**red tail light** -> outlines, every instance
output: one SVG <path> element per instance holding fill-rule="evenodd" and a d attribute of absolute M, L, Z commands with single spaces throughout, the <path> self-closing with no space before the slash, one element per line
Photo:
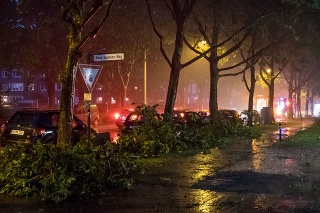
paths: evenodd
<path fill-rule="evenodd" d="M 33 136 L 37 136 L 45 133 L 45 129 L 41 128 L 35 128 L 32 133 Z"/>

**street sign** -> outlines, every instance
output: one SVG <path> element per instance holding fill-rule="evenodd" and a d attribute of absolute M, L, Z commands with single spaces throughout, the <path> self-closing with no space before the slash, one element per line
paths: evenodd
<path fill-rule="evenodd" d="M 97 54 L 93 56 L 93 60 L 96 62 L 103 61 L 111 61 L 124 60 L 124 53 L 114 53 L 112 54 Z"/>
<path fill-rule="evenodd" d="M 87 101 L 91 101 L 91 93 L 84 93 L 84 100 Z"/>
<path fill-rule="evenodd" d="M 89 92 L 90 94 L 95 85 L 103 67 L 102 65 L 81 64 L 80 64 L 78 65 L 84 80 Z"/>

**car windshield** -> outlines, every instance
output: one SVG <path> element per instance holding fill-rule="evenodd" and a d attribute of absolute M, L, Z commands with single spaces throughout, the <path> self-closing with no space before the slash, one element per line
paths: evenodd
<path fill-rule="evenodd" d="M 129 121 L 135 121 L 142 120 L 142 116 L 135 114 L 131 114 L 128 118 Z"/>
<path fill-rule="evenodd" d="M 10 120 L 10 123 L 18 124 L 23 125 L 33 125 L 36 121 L 35 114 L 31 113 L 19 113 L 15 114 Z"/>

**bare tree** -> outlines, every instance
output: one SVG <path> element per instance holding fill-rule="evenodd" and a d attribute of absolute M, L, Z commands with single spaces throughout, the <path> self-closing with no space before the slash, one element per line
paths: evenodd
<path fill-rule="evenodd" d="M 160 41 L 160 50 L 165 59 L 171 68 L 170 75 L 169 83 L 167 93 L 165 108 L 165 113 L 171 115 L 173 110 L 176 98 L 180 72 L 183 68 L 191 64 L 193 62 L 182 64 L 181 60 L 183 49 L 183 45 L 185 29 L 186 23 L 194 7 L 196 0 L 163 0 L 167 8 L 170 12 L 175 22 L 176 26 L 174 41 L 175 46 L 173 52 L 172 59 L 170 60 L 164 48 L 164 37 L 161 33 L 157 28 L 151 10 L 151 5 L 150 0 L 144 0 L 147 4 L 148 8 L 149 16 L 152 23 L 153 29 Z M 198 59 L 202 57 L 198 57 Z"/>

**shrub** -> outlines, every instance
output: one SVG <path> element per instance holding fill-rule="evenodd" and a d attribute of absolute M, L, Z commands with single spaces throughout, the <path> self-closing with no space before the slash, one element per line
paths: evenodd
<path fill-rule="evenodd" d="M 167 119 L 161 120 L 155 119 L 156 111 L 156 105 L 152 107 L 144 105 L 141 105 L 136 108 L 135 113 L 144 116 L 145 121 L 141 126 L 137 126 L 132 132 L 122 132 L 118 141 L 114 148 L 120 152 L 130 155 L 148 156 L 152 156 L 173 151 L 180 151 L 189 148 L 208 148 L 221 143 L 223 137 L 244 136 L 256 136 L 257 131 L 255 131 L 251 128 L 247 128 L 240 126 L 235 126 L 228 122 L 219 122 L 208 125 L 201 126 L 175 125 Z"/>
<path fill-rule="evenodd" d="M 173 149 L 177 147 L 177 140 L 176 135 L 175 126 L 171 123 L 154 120 L 153 122 L 146 123 L 133 130 L 132 132 L 120 134 L 119 142 L 115 145 L 114 145 L 117 150 L 122 153 L 137 155 L 151 156 L 169 152 Z"/>
<path fill-rule="evenodd" d="M 125 188 L 130 188 L 132 180 L 127 176 L 135 167 L 134 161 L 123 156 L 104 150 L 101 147 L 93 146 L 88 142 L 79 144 L 68 150 L 62 150 L 53 145 L 38 143 L 30 148 L 26 148 L 19 145 L 8 146 L 1 149 L 0 156 L 1 160 L 0 171 L 0 193 L 6 193 L 11 195 L 24 196 L 28 197 L 32 196 L 36 196 L 43 200 L 49 200 L 58 202 L 70 198 L 82 199 L 96 193 L 102 192 L 112 187 Z"/>

